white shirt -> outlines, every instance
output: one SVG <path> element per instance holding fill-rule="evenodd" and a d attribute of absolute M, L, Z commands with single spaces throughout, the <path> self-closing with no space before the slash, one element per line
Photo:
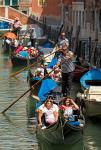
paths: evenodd
<path fill-rule="evenodd" d="M 6 39 L 6 43 L 9 44 L 12 42 L 8 39 Z"/>
<path fill-rule="evenodd" d="M 55 118 L 54 113 L 55 109 L 53 108 L 48 109 L 45 107 L 43 111 L 44 114 L 45 112 L 45 118 L 46 122 L 51 122 L 51 123 L 55 122 Z"/>
<path fill-rule="evenodd" d="M 58 112 L 59 109 L 57 105 L 55 104 L 53 104 L 52 109 L 53 107 L 54 111 Z M 42 111 L 44 111 L 44 108 L 46 108 L 43 103 L 38 109 Z"/>
<path fill-rule="evenodd" d="M 50 68 L 46 68 L 48 74 L 49 72 L 49 75 L 52 70 L 51 68 Z M 40 68 L 42 76 L 43 75 L 44 77 L 44 69 L 42 68 Z"/>
<path fill-rule="evenodd" d="M 58 43 L 59 46 L 62 46 L 66 44 L 68 46 L 69 46 L 69 42 L 67 38 L 63 39 L 59 38 Z"/>
<path fill-rule="evenodd" d="M 40 111 L 41 109 L 44 114 L 45 112 L 45 118 L 46 122 L 53 123 L 56 121 L 55 118 L 53 111 L 54 112 L 58 112 L 59 109 L 57 105 L 55 104 L 53 104 L 52 108 L 48 109 L 43 105 L 45 104 L 42 104 L 39 108 Z"/>
<path fill-rule="evenodd" d="M 68 107 L 66 110 L 65 108 L 64 115 L 70 116 L 73 115 L 73 111 L 72 107 Z"/>

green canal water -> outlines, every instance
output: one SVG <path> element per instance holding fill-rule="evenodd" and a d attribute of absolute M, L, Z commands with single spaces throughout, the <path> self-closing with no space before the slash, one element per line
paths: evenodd
<path fill-rule="evenodd" d="M 0 47 L 0 150 L 36 150 L 41 149 L 38 145 L 38 141 L 36 138 L 36 131 L 35 133 L 36 127 L 36 119 L 34 115 L 34 103 L 33 99 L 30 98 L 29 93 L 28 93 L 22 98 L 14 105 L 3 115 L 1 112 L 14 101 L 20 97 L 23 93 L 29 89 L 29 87 L 27 81 L 27 71 L 25 71 L 21 73 L 15 78 L 11 78 L 9 77 L 12 73 L 17 71 L 19 69 L 17 68 L 13 68 L 10 60 L 8 55 L 6 55 L 2 53 L 2 49 Z M 70 148 L 66 146 L 54 145 L 56 146 L 51 145 L 48 143 L 41 143 L 41 148 L 43 150 L 101 150 L 101 120 L 93 118 L 92 120 L 87 118 L 86 119 L 86 124 L 84 132 L 84 136 L 82 141 L 74 146 L 70 149 Z M 78 84 L 75 84 L 74 88 L 78 90 Z"/>

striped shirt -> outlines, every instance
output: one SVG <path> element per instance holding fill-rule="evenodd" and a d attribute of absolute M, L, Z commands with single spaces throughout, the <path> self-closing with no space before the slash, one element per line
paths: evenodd
<path fill-rule="evenodd" d="M 61 61 L 61 69 L 63 73 L 66 73 L 73 72 L 75 68 L 75 66 L 72 60 L 73 59 L 66 59 L 66 57 L 62 55 L 60 55 L 59 60 L 60 63 Z M 70 54 L 71 52 L 73 54 L 70 50 L 68 53 Z"/>
<path fill-rule="evenodd" d="M 66 44 L 68 46 L 69 46 L 69 42 L 67 38 L 63 39 L 59 38 L 58 41 L 58 46 L 62 46 Z"/>

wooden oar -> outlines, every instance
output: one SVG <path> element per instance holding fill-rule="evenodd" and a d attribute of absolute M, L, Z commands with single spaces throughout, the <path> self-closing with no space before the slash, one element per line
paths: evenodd
<path fill-rule="evenodd" d="M 12 106 L 18 101 L 25 95 L 30 91 L 32 90 L 30 89 L 34 89 L 34 87 L 44 79 L 49 76 L 50 73 L 51 74 L 54 70 L 53 68 L 53 70 L 49 72 L 49 74 L 47 74 L 40 80 L 34 84 L 34 85 L 21 95 L 18 99 L 13 102 L 5 109 L 0 113 L 4 113 Z"/>

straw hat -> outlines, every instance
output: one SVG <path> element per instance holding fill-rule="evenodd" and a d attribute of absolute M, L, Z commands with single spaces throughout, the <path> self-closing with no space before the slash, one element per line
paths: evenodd
<path fill-rule="evenodd" d="M 19 17 L 16 17 L 15 20 L 19 20 Z"/>

